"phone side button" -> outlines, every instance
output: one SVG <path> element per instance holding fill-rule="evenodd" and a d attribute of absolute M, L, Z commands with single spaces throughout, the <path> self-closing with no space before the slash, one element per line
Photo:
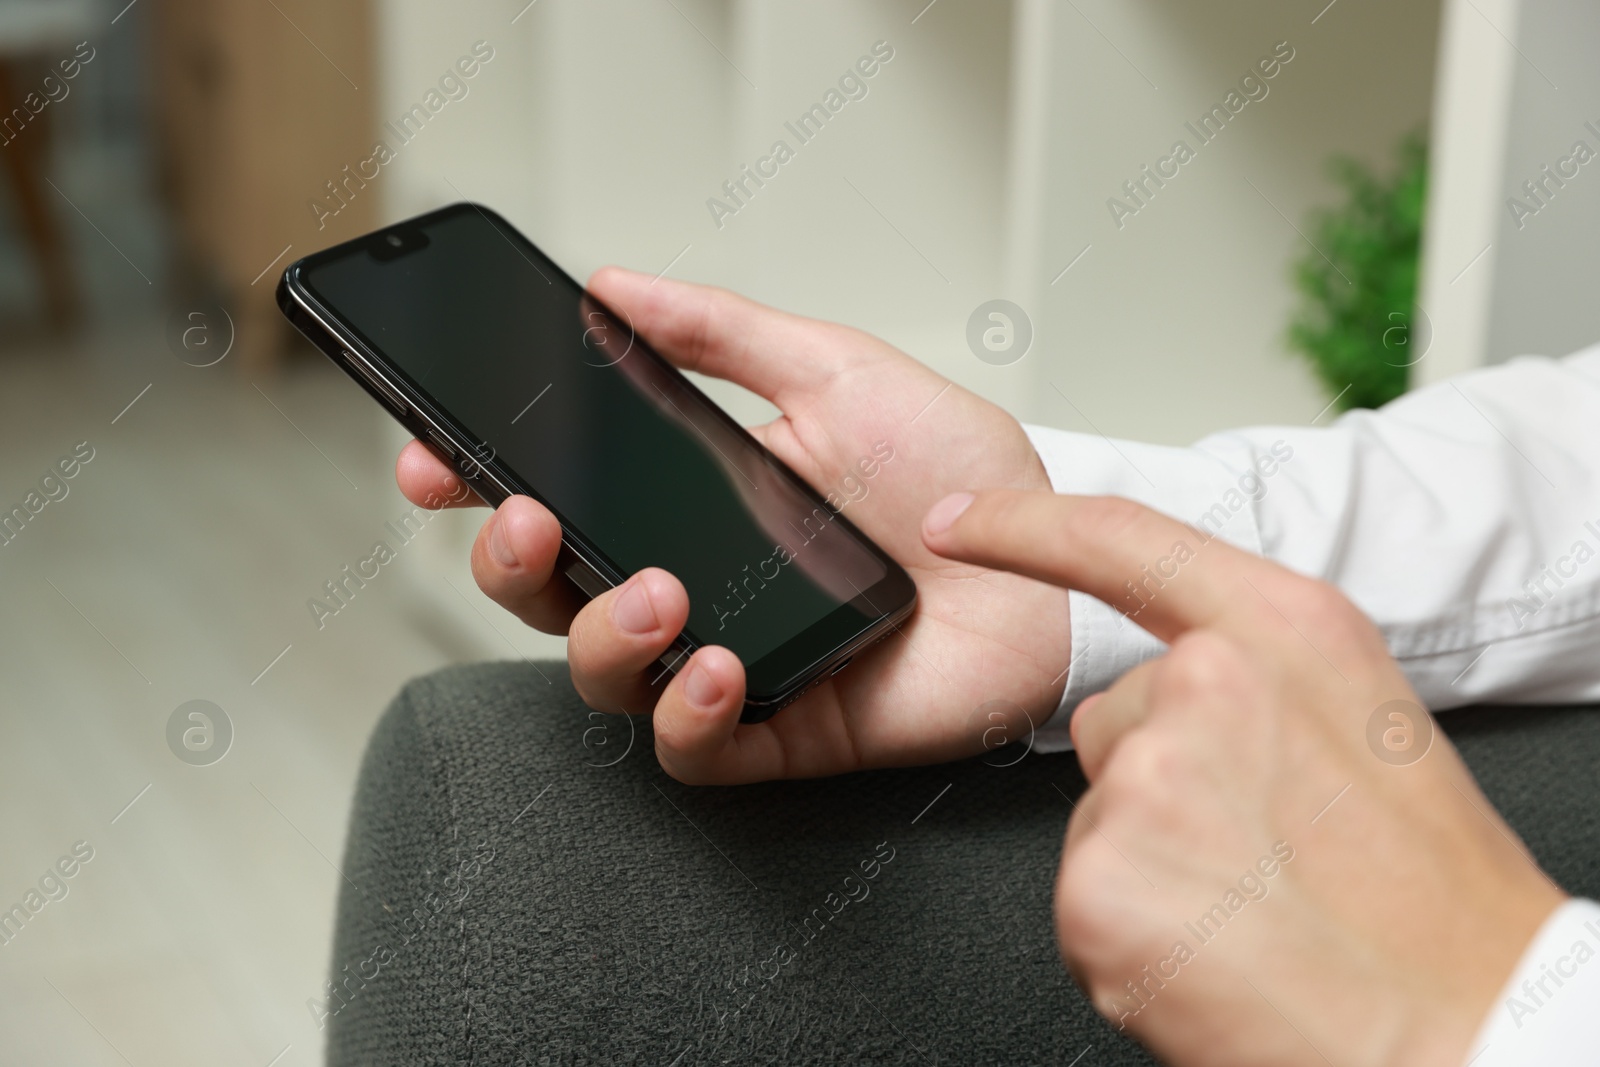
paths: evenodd
<path fill-rule="evenodd" d="M 591 567 L 581 560 L 576 560 L 566 568 L 565 573 L 586 595 L 592 599 L 609 590 L 611 586 Z"/>
<path fill-rule="evenodd" d="M 683 665 L 688 661 L 681 649 L 671 648 L 654 662 L 663 669 L 663 673 L 677 674 Z"/>
<path fill-rule="evenodd" d="M 386 402 L 397 415 L 407 415 L 408 408 L 403 399 L 366 366 L 364 362 L 347 351 L 345 355 L 346 363 L 354 369 Z"/>
<path fill-rule="evenodd" d="M 429 430 L 427 434 L 429 439 L 444 455 L 448 459 L 453 461 L 457 455 L 457 451 L 448 441 L 435 431 Z"/>

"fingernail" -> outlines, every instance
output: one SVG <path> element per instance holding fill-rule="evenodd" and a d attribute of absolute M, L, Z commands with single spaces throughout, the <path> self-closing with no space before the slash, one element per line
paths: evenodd
<path fill-rule="evenodd" d="M 698 664 L 691 664 L 689 675 L 685 682 L 685 694 L 691 703 L 702 709 L 709 709 L 723 698 L 723 689 L 707 669 Z"/>
<path fill-rule="evenodd" d="M 644 582 L 634 578 L 619 595 L 613 606 L 613 619 L 624 631 L 634 634 L 647 634 L 658 628 L 658 619 Z"/>
<path fill-rule="evenodd" d="M 929 534 L 938 534 L 944 532 L 967 510 L 975 498 L 972 493 L 956 493 L 945 497 L 931 508 L 925 517 L 924 526 Z"/>
<path fill-rule="evenodd" d="M 511 548 L 505 535 L 501 515 L 497 512 L 492 518 L 488 540 L 488 547 L 490 555 L 503 566 L 510 568 L 518 566 L 518 560 Z"/>

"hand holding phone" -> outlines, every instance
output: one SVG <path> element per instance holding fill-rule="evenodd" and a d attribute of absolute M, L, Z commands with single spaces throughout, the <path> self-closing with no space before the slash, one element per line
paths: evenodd
<path fill-rule="evenodd" d="M 1003 740 L 1022 741 L 1055 709 L 1071 654 L 1066 592 L 1033 580 L 944 560 L 923 547 L 919 528 L 925 511 L 950 492 L 1003 487 L 1049 489 L 1048 477 L 1019 424 L 1008 413 L 955 385 L 880 340 L 852 328 L 781 313 L 725 291 L 609 268 L 590 279 L 588 291 L 631 322 L 639 335 L 676 366 L 731 381 L 771 401 L 783 414 L 750 433 L 822 495 L 844 503 L 842 513 L 905 568 L 916 583 L 918 608 L 909 621 L 765 723 L 740 723 L 746 674 L 737 656 L 714 644 L 698 649 L 684 668 L 661 685 L 658 660 L 690 613 L 687 594 L 675 576 L 653 567 L 584 604 L 554 569 L 562 531 L 550 512 L 526 496 L 506 500 L 486 523 L 473 549 L 473 570 L 483 591 L 541 631 L 570 634 L 568 660 L 577 689 L 595 709 L 654 713 L 657 756 L 668 773 L 686 782 L 725 783 L 835 774 L 870 767 L 934 762 L 972 755 Z M 445 495 L 456 475 L 430 451 L 415 442 L 400 455 L 396 473 L 403 492 L 417 504 Z"/>
<path fill-rule="evenodd" d="M 889 632 L 915 608 L 915 588 L 910 576 L 842 514 L 844 505 L 817 493 L 637 335 L 629 321 L 589 293 L 507 221 L 482 206 L 463 202 L 411 219 L 291 263 L 278 288 L 279 304 L 292 323 L 491 503 L 526 494 L 545 506 L 560 523 L 562 546 L 555 565 L 583 594 L 597 596 L 653 566 L 668 569 L 690 590 L 689 616 L 660 660 L 665 671 L 678 671 L 694 651 L 710 643 L 728 647 L 746 666 L 743 722 L 765 721 Z"/>

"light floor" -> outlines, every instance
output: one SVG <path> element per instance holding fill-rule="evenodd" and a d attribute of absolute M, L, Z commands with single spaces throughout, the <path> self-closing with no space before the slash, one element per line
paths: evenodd
<path fill-rule="evenodd" d="M 0 953 L 0 1064 L 301 1066 L 321 1062 L 321 1040 L 305 1001 L 319 991 L 328 954 L 345 822 L 364 741 L 382 708 L 406 678 L 456 660 L 561 654 L 561 642 L 530 635 L 473 587 L 464 554 L 480 514 L 439 517 L 319 632 L 306 603 L 344 565 L 365 557 L 405 508 L 391 477 L 397 436 L 367 397 L 318 357 L 253 386 L 228 363 L 195 370 L 168 353 L 161 320 L 135 318 L 71 346 L 41 343 L 0 349 L 0 509 L 19 503 L 58 459 L 86 440 L 95 456 L 0 554 L 0 910 L 20 902 L 54 863 L 84 840 L 94 855 L 67 883 L 68 896 L 45 905 Z M 230 752 L 211 767 L 188 766 L 169 750 L 165 727 L 174 708 L 196 698 L 220 705 L 236 730 Z"/>

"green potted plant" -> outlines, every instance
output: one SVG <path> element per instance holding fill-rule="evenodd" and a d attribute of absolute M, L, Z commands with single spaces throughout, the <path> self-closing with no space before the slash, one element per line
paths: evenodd
<path fill-rule="evenodd" d="M 1313 246 L 1295 265 L 1293 275 L 1301 300 L 1288 332 L 1289 347 L 1303 355 L 1340 410 L 1380 406 L 1406 391 L 1410 367 L 1424 354 L 1431 332 L 1415 303 L 1427 172 L 1426 146 L 1422 136 L 1414 134 L 1402 140 L 1393 172 L 1385 177 L 1357 160 L 1338 156 L 1329 167 L 1347 197 L 1342 205 L 1314 213 L 1308 237 Z"/>

